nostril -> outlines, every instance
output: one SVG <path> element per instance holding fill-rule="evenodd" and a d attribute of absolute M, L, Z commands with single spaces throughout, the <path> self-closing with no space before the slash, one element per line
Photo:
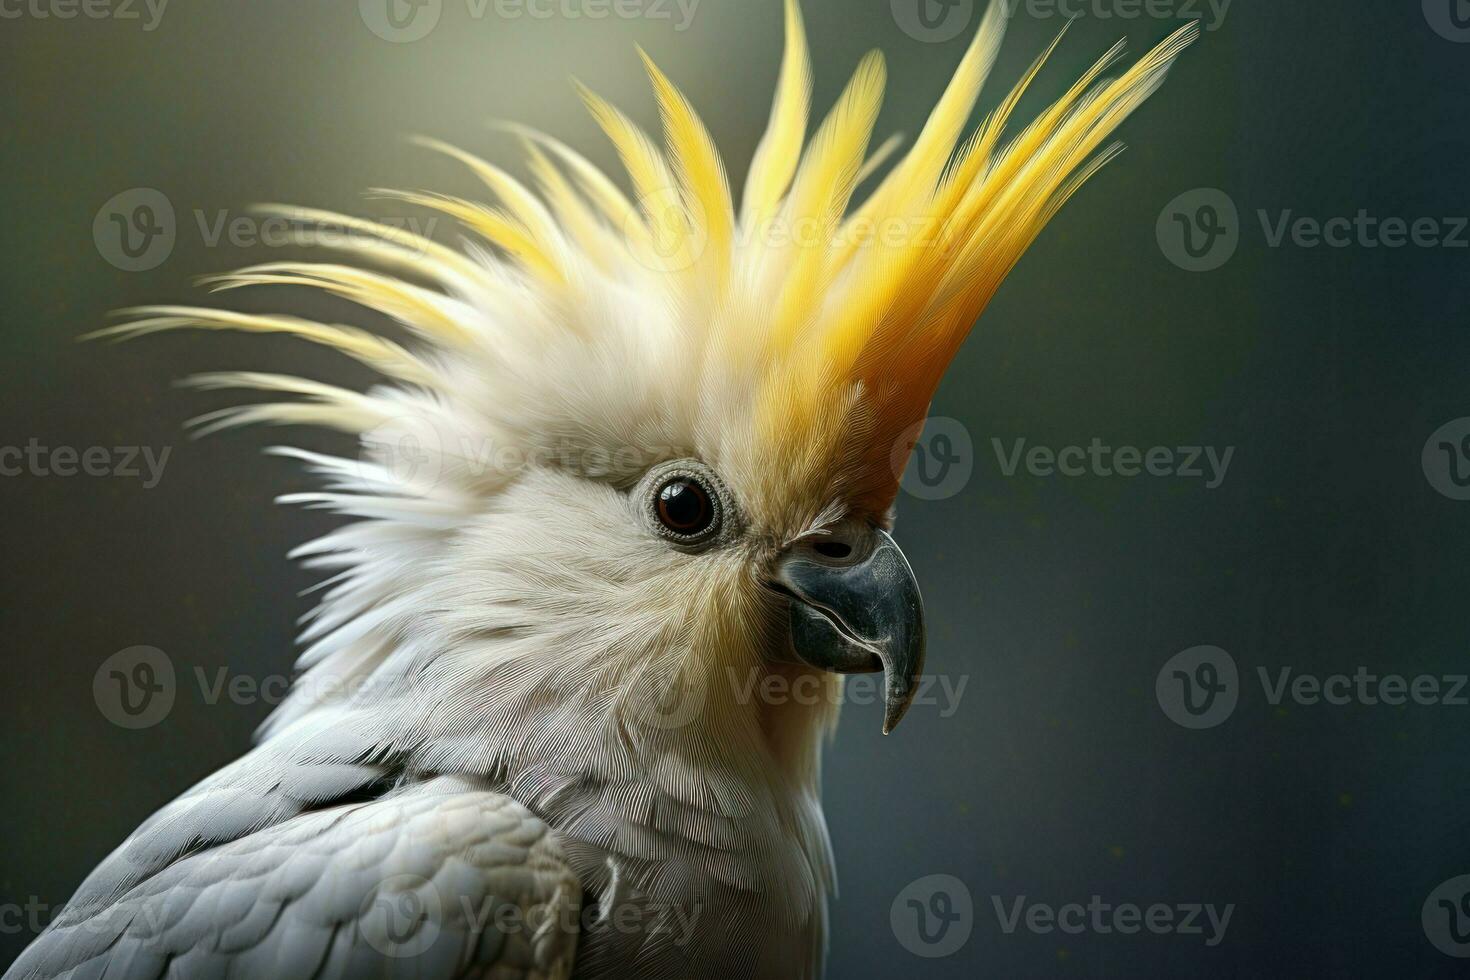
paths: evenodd
<path fill-rule="evenodd" d="M 849 558 L 853 550 L 849 544 L 838 541 L 822 541 L 813 544 L 813 550 L 826 557 L 837 560 Z"/>

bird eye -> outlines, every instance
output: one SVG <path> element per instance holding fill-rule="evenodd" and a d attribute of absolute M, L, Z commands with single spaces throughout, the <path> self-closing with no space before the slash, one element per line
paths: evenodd
<path fill-rule="evenodd" d="M 638 490 L 649 528 L 658 536 L 680 548 L 703 547 L 726 534 L 736 514 L 734 502 L 722 481 L 708 466 L 695 459 L 686 459 L 658 465 L 646 474 Z"/>
<path fill-rule="evenodd" d="M 714 518 L 714 509 L 709 492 L 699 483 L 690 477 L 680 475 L 667 480 L 658 491 L 656 505 L 657 516 L 666 529 L 680 535 L 698 535 L 709 528 Z"/>

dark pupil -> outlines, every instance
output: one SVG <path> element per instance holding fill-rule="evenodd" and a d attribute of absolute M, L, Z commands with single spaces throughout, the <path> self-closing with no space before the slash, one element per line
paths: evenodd
<path fill-rule="evenodd" d="M 684 534 L 695 533 L 707 527 L 712 517 L 710 502 L 704 489 L 692 480 L 681 477 L 672 480 L 663 486 L 659 493 L 657 505 L 660 520 L 671 529 Z"/>

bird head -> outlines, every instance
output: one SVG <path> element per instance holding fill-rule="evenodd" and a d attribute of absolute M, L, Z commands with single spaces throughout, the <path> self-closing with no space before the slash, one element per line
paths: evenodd
<path fill-rule="evenodd" d="M 836 103 L 808 136 L 811 67 L 797 4 L 787 3 L 785 51 L 769 122 L 736 201 L 722 159 L 691 104 L 650 60 L 647 64 L 663 128 L 660 142 L 590 91 L 581 93 L 628 171 L 624 187 L 555 138 L 507 124 L 524 146 L 536 190 L 485 160 L 432 140 L 424 143 L 462 162 L 487 186 L 495 205 L 416 191 L 395 197 L 453 216 L 473 239 L 460 249 L 374 222 L 298 208 L 280 208 L 307 236 L 322 223 L 347 232 L 322 241 L 351 260 L 269 263 L 214 279 L 215 288 L 312 286 L 394 320 L 402 336 L 287 317 L 196 307 L 148 307 L 108 333 L 124 337 L 187 326 L 289 334 L 338 350 L 378 371 L 385 380 L 365 393 L 283 374 L 233 371 L 196 377 L 199 387 L 248 389 L 288 396 L 224 410 L 199 419 L 203 430 L 252 423 L 329 427 L 360 439 L 360 453 L 337 456 L 283 448 L 326 480 L 323 490 L 286 498 L 356 518 L 299 554 L 333 575 L 306 631 L 305 675 L 416 708 L 415 737 L 514 738 L 552 748 L 615 730 L 636 741 L 650 729 L 723 744 L 749 737 L 810 768 L 809 735 L 829 724 L 842 674 L 882 672 L 885 732 L 905 713 L 924 661 L 923 608 L 914 575 L 891 534 L 900 474 L 945 367 L 1003 279 L 1061 204 L 1117 150 L 1111 131 L 1154 90 L 1198 28 L 1189 25 L 1121 73 L 1110 73 L 1122 50 L 1112 49 L 1034 121 L 1013 130 L 1010 117 L 1044 55 L 978 127 L 964 133 L 1004 32 L 1005 4 L 996 0 L 912 147 L 871 142 L 886 76 L 880 54 L 865 57 Z M 302 685 L 273 722 L 281 727 L 327 706 L 323 683 Z M 759 694 L 773 675 L 812 694 L 775 706 Z M 695 691 L 696 711 L 668 705 L 668 684 Z"/>

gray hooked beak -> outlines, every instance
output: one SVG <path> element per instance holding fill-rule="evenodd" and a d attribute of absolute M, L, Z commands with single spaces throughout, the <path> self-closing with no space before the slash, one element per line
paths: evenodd
<path fill-rule="evenodd" d="M 925 638 L 922 601 L 916 579 L 903 553 L 885 531 L 865 524 L 798 541 L 779 560 L 773 577 L 779 590 L 790 594 L 790 636 L 793 652 L 802 663 L 836 673 L 884 672 L 885 679 L 884 735 L 892 731 L 911 703 L 924 662 Z"/>

